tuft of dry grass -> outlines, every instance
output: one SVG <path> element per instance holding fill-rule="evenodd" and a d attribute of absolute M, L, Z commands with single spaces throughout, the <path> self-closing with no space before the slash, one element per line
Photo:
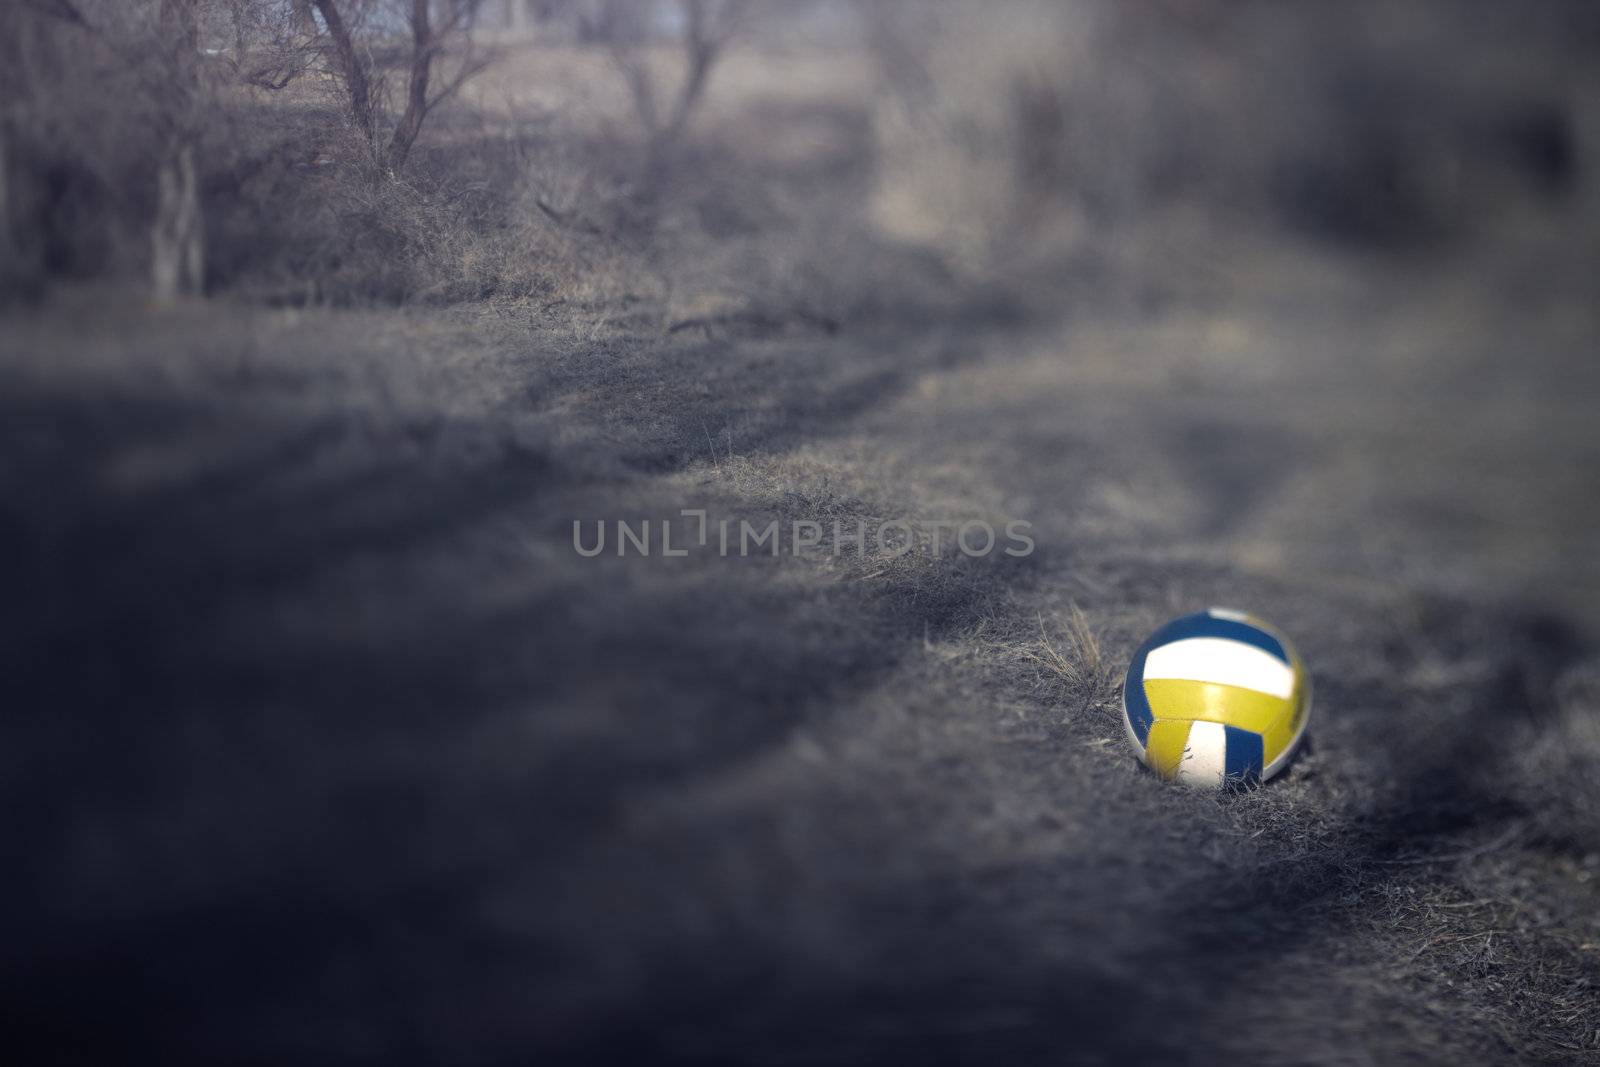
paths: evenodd
<path fill-rule="evenodd" d="M 1051 638 L 1043 612 L 1036 615 L 1040 635 L 1033 648 L 1022 650 L 1022 657 L 1061 679 L 1079 699 L 1079 713 L 1109 706 L 1114 694 L 1116 677 L 1102 649 L 1100 641 L 1087 616 L 1076 601 L 1069 601 L 1067 617 L 1064 623 L 1058 620 L 1060 648 Z"/>

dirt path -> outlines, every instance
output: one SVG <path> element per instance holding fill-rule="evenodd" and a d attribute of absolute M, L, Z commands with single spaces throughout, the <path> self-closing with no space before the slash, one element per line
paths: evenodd
<path fill-rule="evenodd" d="M 8 588 L 20 591 L 4 618 L 20 684 L 6 801 L 25 816 L 17 912 L 47 918 L 19 935 L 5 981 L 39 1031 L 90 1054 L 135 1034 L 174 1058 L 524 1060 L 531 1046 L 564 1058 L 730 1062 L 1259 1060 L 1304 1063 L 1600 1059 L 1600 841 L 1594 834 L 1598 688 L 1578 606 L 1588 603 L 1592 380 L 1489 373 L 1509 325 L 1419 334 L 1447 317 L 1373 292 L 1286 283 L 1246 315 L 1165 314 L 1148 321 L 1017 322 L 996 315 L 777 338 L 590 336 L 582 346 L 480 314 L 207 316 L 61 341 L 57 321 L 13 331 L 5 392 Z M 1163 787 L 1124 752 L 1114 690 L 1133 644 L 1165 617 L 1218 602 L 1257 610 L 1294 636 L 1316 675 L 1313 745 L 1282 780 L 1246 797 L 1203 798 Z M 684 507 L 752 523 L 1027 519 L 1037 548 L 1026 558 L 855 554 L 580 558 L 570 523 L 672 518 Z M 1571 365 L 1560 334 L 1527 343 L 1564 374 Z"/>

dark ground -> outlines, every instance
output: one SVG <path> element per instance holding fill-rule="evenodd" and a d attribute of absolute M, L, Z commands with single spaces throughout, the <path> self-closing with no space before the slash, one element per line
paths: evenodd
<path fill-rule="evenodd" d="M 1592 649 L 1593 367 L 1582 355 L 1593 311 L 1507 315 L 1488 276 L 1377 274 L 1371 262 L 1257 251 L 1237 269 L 1258 280 L 1252 305 L 1116 319 L 984 313 L 821 336 L 713 339 L 611 332 L 577 355 L 563 336 L 488 312 L 146 312 L 93 295 L 12 320 L 4 366 L 8 810 L 13 813 L 6 989 L 14 1031 L 55 1060 L 110 1060 L 135 1042 L 164 1061 L 747 1062 L 1019 1061 L 1568 1062 L 1600 1057 L 1600 843 L 1594 819 L 1600 738 Z M 1296 638 L 1316 677 L 1312 746 L 1282 778 L 1250 796 L 1200 797 L 1154 781 L 1125 752 L 1113 691 L 1132 645 L 1164 617 L 1220 602 L 1260 611 Z M 731 517 L 1027 517 L 1039 547 L 1027 560 L 576 558 L 570 519 L 662 517 L 695 505 Z"/>

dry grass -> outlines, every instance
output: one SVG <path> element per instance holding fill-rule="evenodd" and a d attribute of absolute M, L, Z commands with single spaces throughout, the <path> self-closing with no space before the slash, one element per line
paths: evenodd
<path fill-rule="evenodd" d="M 7 798 L 32 805 L 40 868 L 62 902 L 51 940 L 22 940 L 14 957 L 71 977 L 28 994 L 39 1027 L 94 1002 L 112 1016 L 151 915 L 167 915 L 160 945 L 208 988 L 203 1016 L 172 1000 L 140 1008 L 141 1025 L 211 1049 L 304 1050 L 238 960 L 265 926 L 293 990 L 271 994 L 311 1027 L 391 1027 L 390 1000 L 305 1001 L 299 977 L 325 964 L 324 941 L 294 935 L 308 924 L 404 924 L 435 968 L 393 967 L 352 949 L 351 982 L 384 971 L 411 1005 L 459 988 L 538 990 L 546 1011 L 475 1013 L 469 1032 L 434 1019 L 469 1060 L 532 1047 L 591 1056 L 625 1023 L 635 1058 L 713 1049 L 732 1059 L 938 1056 L 955 1030 L 1018 1055 L 1069 1044 L 1107 1057 L 1170 1055 L 1176 1049 L 1116 1008 L 1133 973 L 1194 1047 L 1239 1054 L 1265 1005 L 1295 1059 L 1330 1059 L 1353 1041 L 1427 1060 L 1565 1059 L 1594 1051 L 1594 701 L 1572 634 L 1533 615 L 1326 573 L 1241 571 L 1226 559 L 1231 536 L 1271 537 L 1272 523 L 1225 528 L 1166 494 L 1170 533 L 1098 491 L 1173 461 L 1217 401 L 1081 387 L 1090 333 L 893 331 L 733 339 L 517 317 L 511 308 L 150 314 L 100 303 L 92 318 L 67 307 L 15 323 L 4 355 L 7 434 L 28 442 L 8 488 L 33 505 L 7 636 L 27 650 L 21 692 L 104 730 L 138 707 L 121 744 L 86 752 L 71 733 L 17 726 L 11 749 L 38 754 Z M 1243 797 L 1199 797 L 1155 782 L 1127 753 L 1113 705 L 1117 673 L 1139 638 L 1168 615 L 1212 602 L 1248 603 L 1293 634 L 1318 676 L 1313 746 L 1284 778 Z M 1022 514 L 1034 521 L 1039 553 L 1012 563 L 916 555 L 576 560 L 570 519 L 664 517 L 687 505 L 738 521 Z M 1120 444 L 1140 417 L 1175 433 L 1157 455 Z M 107 784 L 87 800 L 50 786 L 69 762 Z M 1237 433 L 1299 441 L 1265 402 Z M 110 940 L 130 947 L 104 967 L 61 952 Z M 739 989 L 751 972 L 787 967 L 790 985 Z M 671 988 L 742 1008 L 678 1009 Z M 93 670 L 62 670 L 65 648 L 93 648 Z M 1452 450 L 1412 448 L 1448 473 Z M 643 968 L 643 984 L 619 983 L 613 968 Z M 1061 990 L 1086 1001 L 1062 1019 Z M 251 896 L 270 870 L 272 902 Z M 496 943 L 493 966 L 468 945 Z"/>
<path fill-rule="evenodd" d="M 1073 693 L 1080 695 L 1079 713 L 1108 707 L 1114 696 L 1116 684 L 1115 672 L 1102 652 L 1099 641 L 1080 607 L 1073 601 L 1068 604 L 1068 617 L 1059 638 L 1067 651 L 1060 651 L 1051 639 L 1042 612 L 1037 616 L 1039 628 L 1038 651 L 1023 651 L 1026 658 L 1059 677 Z"/>

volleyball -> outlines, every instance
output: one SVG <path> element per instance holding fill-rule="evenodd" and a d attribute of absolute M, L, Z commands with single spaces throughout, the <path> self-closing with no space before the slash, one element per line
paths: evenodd
<path fill-rule="evenodd" d="M 1124 720 L 1130 742 L 1141 760 L 1163 779 L 1201 788 L 1260 784 L 1284 769 L 1304 735 L 1311 705 L 1311 681 L 1302 661 L 1288 639 L 1265 622 L 1243 612 L 1216 608 L 1179 618 L 1160 627 L 1136 650 L 1123 687 Z"/>

